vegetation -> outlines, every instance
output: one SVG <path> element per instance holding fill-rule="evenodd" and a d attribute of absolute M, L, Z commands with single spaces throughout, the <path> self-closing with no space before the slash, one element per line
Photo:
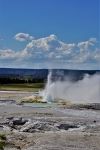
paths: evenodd
<path fill-rule="evenodd" d="M 0 150 L 4 150 L 4 148 L 6 144 L 6 136 L 4 134 L 0 134 Z"/>
<path fill-rule="evenodd" d="M 16 91 L 38 91 L 40 89 L 44 88 L 45 84 L 43 83 L 22 83 L 24 84 L 20 83 L 22 84 L 0 84 L 0 90 L 9 90 L 13 91 L 11 90 Z"/>
<path fill-rule="evenodd" d="M 19 76 L 15 77 L 17 76 L 13 77 L 15 76 L 4 76 L 6 77 L 0 76 L 0 84 L 16 84 L 29 83 L 41 83 L 45 82 L 44 79 L 40 78 L 36 77 L 38 78 L 34 78 L 30 76 L 22 76 L 24 77 Z"/>
<path fill-rule="evenodd" d="M 36 78 L 31 77 L 33 76 L 22 76 L 24 77 L 18 76 L 0 76 L 0 90 L 10 90 L 25 91 L 38 91 L 38 90 L 43 88 L 44 87 L 44 83 L 45 83 L 44 79 Z"/>

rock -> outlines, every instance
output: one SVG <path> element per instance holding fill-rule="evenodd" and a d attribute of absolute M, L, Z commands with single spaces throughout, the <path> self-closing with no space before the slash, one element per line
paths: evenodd
<path fill-rule="evenodd" d="M 9 120 L 4 120 L 6 121 L 0 122 L 0 125 L 8 125 L 9 124 Z"/>
<path fill-rule="evenodd" d="M 5 126 L 4 124 L 3 129 L 3 130 L 8 132 L 13 130 L 12 129 L 12 128 L 8 126 Z"/>
<path fill-rule="evenodd" d="M 56 126 L 60 129 L 67 130 L 71 128 L 78 128 L 78 126 L 70 124 L 61 124 L 58 126 Z"/>
<path fill-rule="evenodd" d="M 14 118 L 12 122 L 13 122 L 13 125 L 23 125 L 29 120 L 25 120 L 21 118 Z"/>
<path fill-rule="evenodd" d="M 11 120 L 15 117 L 7 117 L 8 120 Z"/>
<path fill-rule="evenodd" d="M 22 132 L 31 132 L 29 133 L 38 132 L 51 131 L 56 131 L 59 129 L 57 127 L 46 122 L 41 122 L 37 121 L 33 123 L 27 123 L 19 130 Z"/>
<path fill-rule="evenodd" d="M 11 144 L 12 145 L 6 145 L 4 149 L 5 150 L 21 150 L 20 146 L 16 146 Z"/>
<path fill-rule="evenodd" d="M 28 131 L 34 127 L 34 124 L 32 123 L 26 123 L 20 130 L 20 132 L 30 132 Z"/>
<path fill-rule="evenodd" d="M 38 122 L 40 123 L 36 123 L 34 126 L 34 129 L 36 129 L 40 131 L 46 131 L 57 130 L 57 128 L 55 126 L 51 125 L 48 123 L 42 122 Z"/>
<path fill-rule="evenodd" d="M 92 121 L 95 123 L 96 123 L 96 120 Z"/>

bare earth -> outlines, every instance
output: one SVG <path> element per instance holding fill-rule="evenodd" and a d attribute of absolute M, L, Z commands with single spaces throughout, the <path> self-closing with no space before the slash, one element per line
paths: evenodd
<path fill-rule="evenodd" d="M 34 106 L 34 107 L 29 106 L 17 105 L 13 103 L 9 103 L 6 105 L 5 103 L 1 103 L 0 106 L 0 130 L 1 134 L 2 132 L 6 134 L 7 140 L 7 144 L 4 149 L 5 150 L 100 150 L 100 110 L 84 109 L 72 109 L 64 108 L 58 105 L 54 106 L 53 105 L 44 107 L 44 104 Z M 29 121 L 29 125 L 33 123 L 37 122 L 43 125 L 44 125 L 45 122 L 46 124 L 47 129 L 44 128 L 40 130 L 40 128 L 32 130 L 34 128 L 30 127 L 28 131 L 23 131 L 26 126 L 26 124 L 19 126 L 19 125 L 12 127 L 7 124 L 7 119 L 15 118 L 19 118 L 20 117 Z M 4 98 L 4 92 L 0 93 L 0 98 L 1 100 L 3 96 L 3 100 L 7 100 L 8 99 L 7 95 L 5 95 L 5 99 Z M 15 96 L 13 93 L 13 100 L 17 99 L 16 97 L 18 93 L 15 92 Z M 59 131 L 52 127 L 58 127 L 59 124 Z M 77 126 L 77 128 L 72 127 L 67 125 L 73 125 Z M 29 97 L 32 93 L 26 93 Z M 23 96 L 23 92 L 22 95 L 20 92 L 20 96 Z M 67 126 L 68 128 L 69 129 L 63 128 Z M 48 128 L 49 125 L 50 128 Z M 11 92 L 10 94 L 11 97 Z M 25 92 L 24 95 L 25 97 Z"/>

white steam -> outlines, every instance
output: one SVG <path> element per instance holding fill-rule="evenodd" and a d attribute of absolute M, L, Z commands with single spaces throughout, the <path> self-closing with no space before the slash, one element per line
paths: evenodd
<path fill-rule="evenodd" d="M 43 100 L 49 102 L 50 102 L 61 99 L 63 100 L 70 101 L 74 103 L 99 103 L 100 101 L 100 74 L 90 75 L 86 74 L 82 80 L 79 80 L 75 82 L 69 81 L 67 77 L 64 81 L 54 81 L 54 83 L 51 79 L 52 73 L 50 72 L 48 76 L 48 81 L 45 89 L 43 93 L 44 93 L 43 96 Z"/>

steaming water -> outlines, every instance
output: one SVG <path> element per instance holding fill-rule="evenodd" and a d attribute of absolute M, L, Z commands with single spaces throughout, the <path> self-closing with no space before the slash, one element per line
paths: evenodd
<path fill-rule="evenodd" d="M 59 81 L 59 80 L 54 82 L 51 80 L 52 72 L 49 72 L 48 77 L 47 84 L 45 89 L 43 93 L 43 100 L 49 102 L 55 101 L 56 99 L 56 101 L 60 99 L 73 102 L 74 103 L 99 103 L 100 101 L 100 74 L 90 75 L 86 74 L 82 80 L 79 80 L 75 82 L 73 82 L 69 80 L 68 81 L 68 77 L 63 81 Z"/>
<path fill-rule="evenodd" d="M 48 75 L 47 82 L 46 86 L 43 92 L 43 101 L 47 101 L 48 102 L 52 101 L 53 98 L 50 92 L 50 88 L 52 84 L 51 78 L 52 76 L 52 72 L 50 71 Z"/>

